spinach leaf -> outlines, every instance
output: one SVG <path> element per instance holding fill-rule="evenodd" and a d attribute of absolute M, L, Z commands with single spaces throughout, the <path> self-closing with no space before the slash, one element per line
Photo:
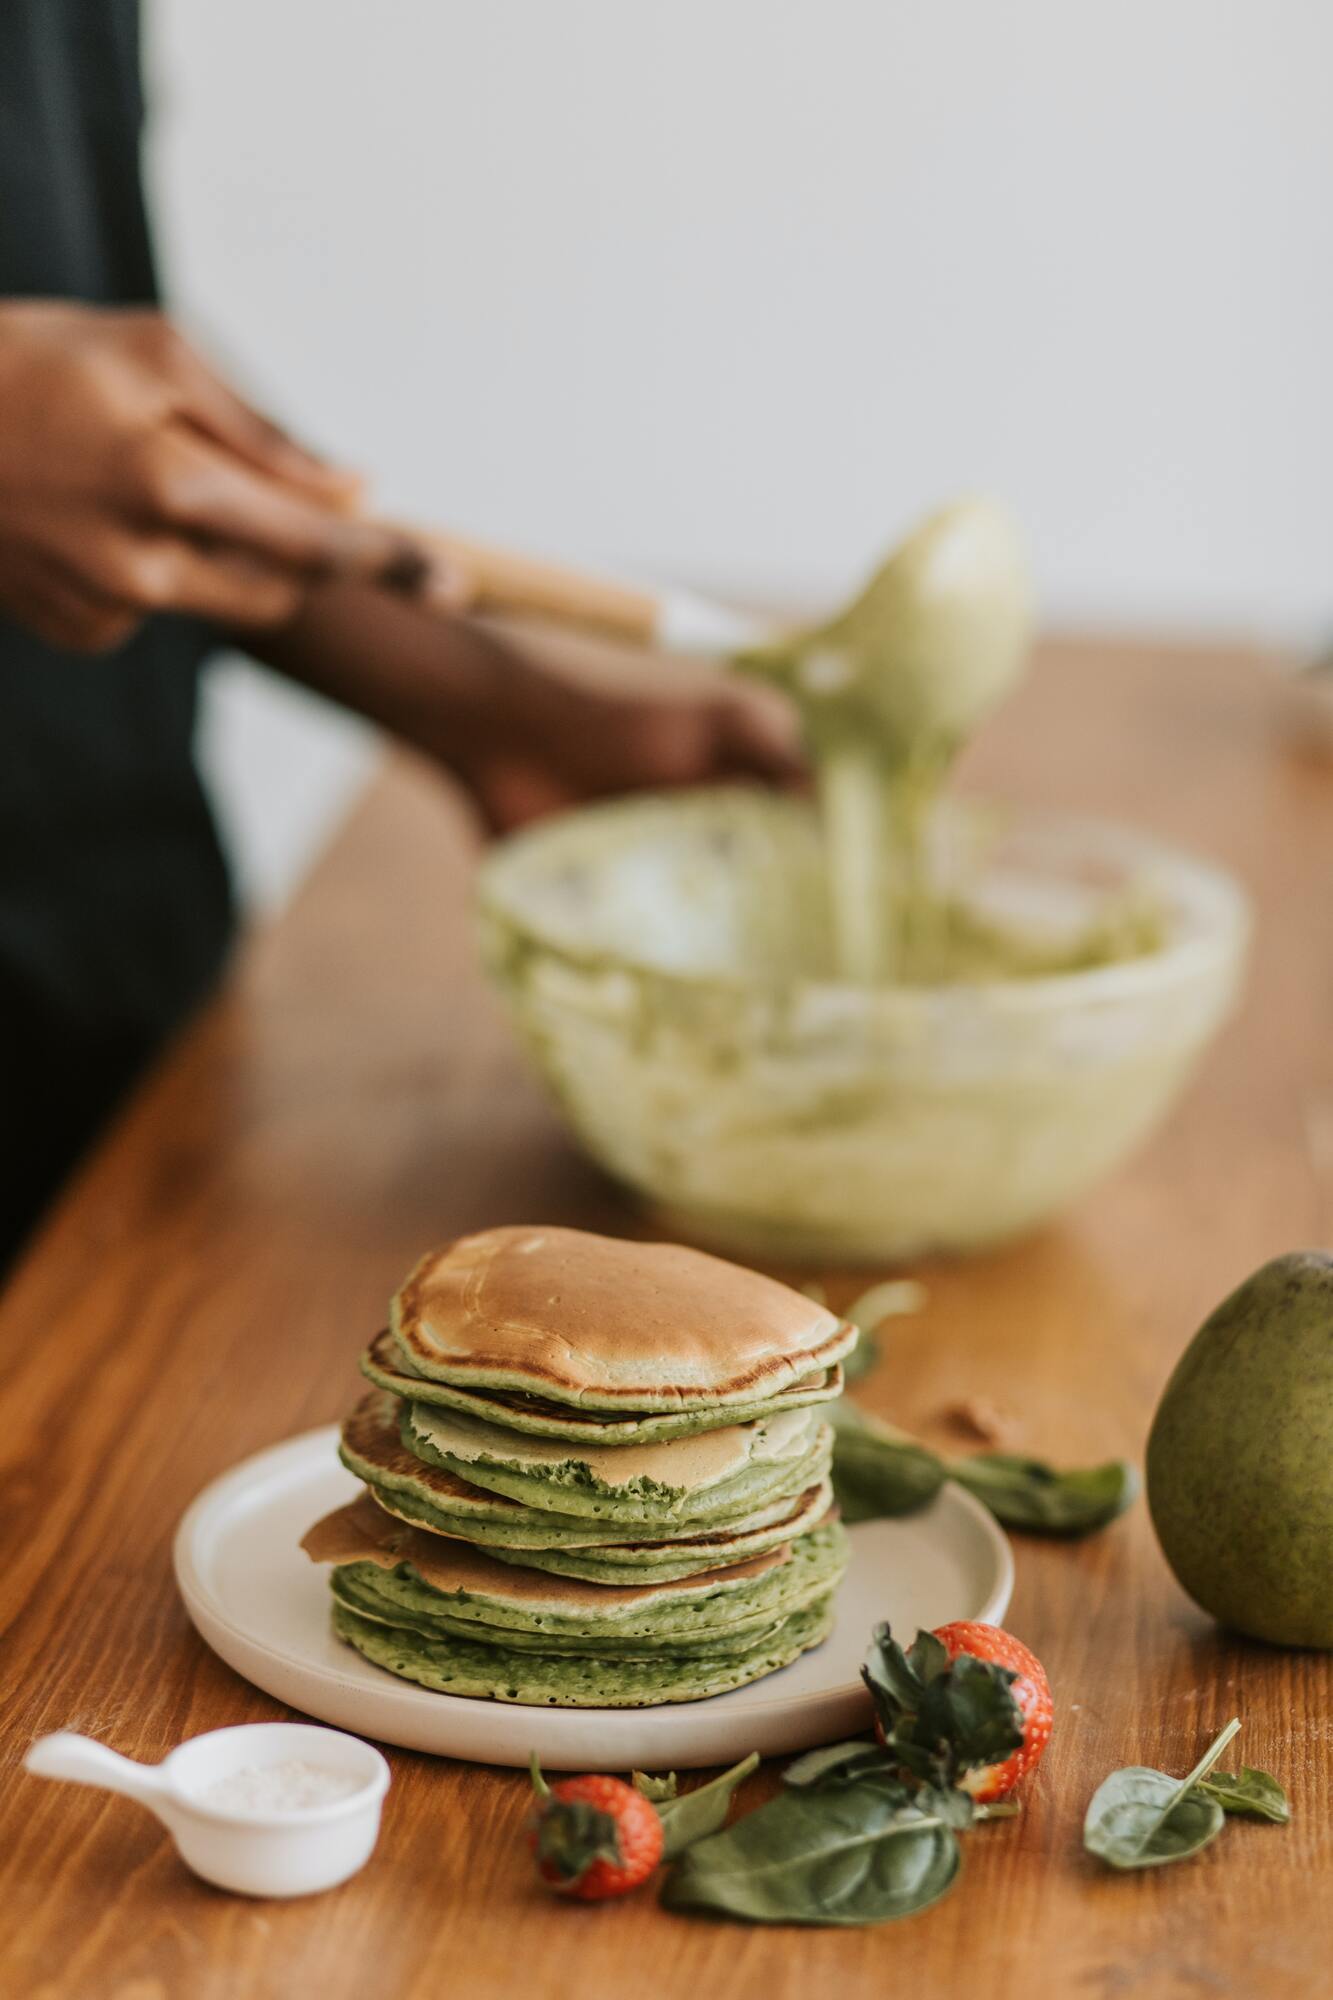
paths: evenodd
<path fill-rule="evenodd" d="M 783 1773 L 783 1782 L 797 1789 L 827 1792 L 851 1786 L 872 1786 L 891 1796 L 903 1807 L 920 1805 L 923 1788 L 904 1779 L 900 1768 L 877 1743 L 860 1742 L 831 1747 L 831 1754 L 815 1751 L 798 1760 Z M 955 1824 L 957 1819 L 948 1812 L 939 1812 L 946 1823 Z"/>
<path fill-rule="evenodd" d="M 908 1315 L 921 1311 L 926 1303 L 927 1293 L 924 1285 L 912 1279 L 898 1279 L 878 1283 L 859 1295 L 845 1310 L 844 1316 L 858 1326 L 863 1333 L 872 1332 L 891 1317 Z"/>
<path fill-rule="evenodd" d="M 859 1382 L 871 1373 L 882 1358 L 880 1343 L 874 1335 L 863 1329 L 854 1347 L 842 1359 L 843 1381 L 847 1384 Z"/>
<path fill-rule="evenodd" d="M 1128 1767 L 1112 1774 L 1095 1793 L 1084 1824 L 1084 1843 L 1087 1850 L 1116 1869 L 1127 1870 L 1158 1865 L 1192 1856 L 1221 1832 L 1225 1817 L 1220 1805 L 1161 1772 L 1144 1767 Z"/>
<path fill-rule="evenodd" d="M 1063 1472 L 1038 1459 L 999 1453 L 981 1453 L 948 1461 L 908 1435 L 858 1409 L 844 1397 L 828 1407 L 835 1428 L 832 1480 L 840 1510 L 848 1523 L 909 1513 L 931 1501 L 948 1477 L 965 1486 L 1008 1528 L 1075 1537 L 1108 1525 L 1134 1500 L 1140 1487 L 1138 1472 L 1128 1461 L 1116 1460 L 1093 1467 Z"/>
<path fill-rule="evenodd" d="M 1287 1824 L 1290 1819 L 1290 1806 L 1284 1788 L 1269 1774 L 1251 1767 L 1243 1767 L 1237 1775 L 1217 1770 L 1196 1783 L 1195 1792 L 1216 1801 L 1226 1815 L 1245 1815 L 1263 1818 L 1277 1824 Z"/>
<path fill-rule="evenodd" d="M 1139 1490 L 1138 1470 L 1123 1459 L 1080 1470 L 1060 1472 L 1041 1460 L 998 1453 L 981 1453 L 949 1463 L 948 1473 L 982 1502 L 1004 1525 L 1049 1534 L 1080 1536 L 1108 1524 L 1127 1508 Z"/>
<path fill-rule="evenodd" d="M 715 1790 L 712 1786 L 659 1805 L 667 1830 L 667 1854 L 676 1858 L 661 1889 L 666 1908 L 704 1910 L 756 1922 L 848 1926 L 889 1921 L 926 1908 L 949 1890 L 962 1863 L 957 1835 L 980 1817 L 1013 1813 L 1014 1806 L 978 1807 L 956 1779 L 969 1768 L 1002 1760 L 1023 1741 L 1023 1718 L 1011 1692 L 1015 1674 L 966 1654 L 953 1661 L 941 1641 L 921 1631 L 906 1652 L 883 1623 L 876 1628 L 863 1672 L 873 1697 L 882 1741 L 855 1738 L 810 1751 L 787 1766 L 782 1793 L 722 1832 L 691 1828 L 689 1849 L 680 1855 L 669 1817 Z M 714 1785 L 724 1787 L 745 1773 L 752 1759 Z"/>
<path fill-rule="evenodd" d="M 799 1789 L 821 1783 L 832 1777 L 843 1779 L 851 1772 L 859 1772 L 863 1764 L 869 1768 L 884 1761 L 884 1754 L 876 1744 L 863 1737 L 813 1749 L 794 1760 L 782 1773 L 782 1783 Z"/>
<path fill-rule="evenodd" d="M 760 1922 L 851 1927 L 896 1919 L 930 1906 L 953 1885 L 961 1860 L 956 1834 L 936 1816 L 900 1800 L 901 1789 L 865 1782 L 831 1790 L 789 1788 L 726 1831 L 693 1844 L 667 1875 L 661 1898 L 666 1908 L 713 1911 Z"/>
<path fill-rule="evenodd" d="M 1145 1767 L 1129 1767 L 1111 1774 L 1092 1797 L 1084 1822 L 1084 1843 L 1086 1850 L 1116 1869 L 1126 1870 L 1160 1865 L 1192 1856 L 1214 1839 L 1225 1823 L 1222 1805 L 1197 1789 L 1241 1726 L 1234 1718 L 1214 1741 L 1194 1769 L 1183 1781 Z"/>
<path fill-rule="evenodd" d="M 664 1832 L 663 1858 L 670 1860 L 696 1841 L 715 1834 L 724 1826 L 735 1790 L 759 1765 L 759 1753 L 751 1753 L 744 1760 L 706 1784 L 686 1793 L 674 1793 L 655 1801 Z"/>
<path fill-rule="evenodd" d="M 925 1288 L 913 1280 L 897 1280 L 877 1284 L 859 1296 L 845 1311 L 844 1316 L 858 1327 L 861 1339 L 843 1361 L 844 1379 L 849 1382 L 860 1380 L 870 1373 L 882 1356 L 882 1346 L 876 1334 L 889 1317 L 918 1312 L 925 1303 Z"/>
<path fill-rule="evenodd" d="M 835 1497 L 844 1520 L 850 1523 L 911 1513 L 935 1498 L 947 1475 L 943 1461 L 927 1447 L 856 1409 L 843 1398 L 828 1406 L 835 1430 L 832 1473 Z"/>

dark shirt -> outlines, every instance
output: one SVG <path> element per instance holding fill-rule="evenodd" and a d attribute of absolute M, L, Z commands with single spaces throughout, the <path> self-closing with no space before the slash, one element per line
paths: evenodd
<path fill-rule="evenodd" d="M 232 923 L 227 873 L 192 754 L 199 670 L 212 639 L 204 627 L 156 618 L 116 653 L 94 657 L 65 654 L 0 618 L 0 1268 L 131 1079 L 216 977 Z M 138 162 L 141 121 L 137 0 L 0 0 L 0 296 L 60 297 L 105 304 L 151 303 L 158 295 Z"/>

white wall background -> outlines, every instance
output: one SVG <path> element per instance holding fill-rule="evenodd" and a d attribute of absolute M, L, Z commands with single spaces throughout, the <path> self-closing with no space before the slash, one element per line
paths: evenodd
<path fill-rule="evenodd" d="M 671 0 L 154 0 L 155 182 L 175 295 L 195 329 L 276 410 L 320 445 L 373 473 L 386 505 L 540 550 L 785 594 L 839 593 L 930 502 L 978 486 L 1007 497 L 1027 525 L 1051 617 L 1314 636 L 1332 621 L 1333 271 L 1328 212 L 1333 179 L 1333 7 L 1313 0 Z M 250 885 L 262 901 L 282 894 L 370 754 L 358 733 L 252 676 L 219 688 L 207 748 Z"/>

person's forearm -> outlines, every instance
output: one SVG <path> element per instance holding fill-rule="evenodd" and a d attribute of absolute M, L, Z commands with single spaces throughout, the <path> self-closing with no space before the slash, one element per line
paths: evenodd
<path fill-rule="evenodd" d="M 374 721 L 452 772 L 467 787 L 489 827 L 502 831 L 545 813 L 623 791 L 737 778 L 789 782 L 797 770 L 786 715 L 779 722 L 752 691 L 707 678 L 693 685 L 673 672 L 671 689 L 654 688 L 650 675 L 625 678 L 579 661 L 557 662 L 546 648 L 532 655 L 464 621 L 367 585 L 340 583 L 313 588 L 299 614 L 281 629 L 240 640 L 249 651 L 287 676 Z"/>
<path fill-rule="evenodd" d="M 504 730 L 524 665 L 500 644 L 466 624 L 368 586 L 331 583 L 312 590 L 301 613 L 286 626 L 240 639 L 249 653 L 298 682 L 356 712 L 445 763 L 458 767 L 481 739 L 492 740 Z"/>

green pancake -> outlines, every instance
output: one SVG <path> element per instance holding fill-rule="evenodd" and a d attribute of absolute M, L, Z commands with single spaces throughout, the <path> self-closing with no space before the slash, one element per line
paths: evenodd
<path fill-rule="evenodd" d="M 449 1408 L 517 1432 L 593 1444 L 660 1442 L 690 1436 L 715 1428 L 769 1417 L 781 1411 L 832 1402 L 844 1391 L 843 1369 L 839 1363 L 817 1370 L 764 1400 L 668 1413 L 644 1413 L 620 1416 L 563 1405 L 524 1393 L 473 1389 L 429 1378 L 415 1369 L 390 1329 L 385 1328 L 359 1358 L 361 1371 L 373 1384 L 408 1400 Z"/>
<path fill-rule="evenodd" d="M 400 1438 L 411 1455 L 468 1483 L 505 1496 L 540 1512 L 625 1525 L 641 1531 L 667 1532 L 676 1525 L 708 1524 L 735 1518 L 809 1484 L 827 1470 L 833 1435 L 814 1410 L 786 1411 L 769 1420 L 725 1427 L 674 1441 L 635 1445 L 571 1446 L 564 1441 L 515 1435 L 493 1425 L 418 1404 L 401 1405 Z"/>
<path fill-rule="evenodd" d="M 488 1551 L 499 1561 L 601 1585 L 628 1586 L 649 1580 L 658 1582 L 697 1577 L 721 1565 L 729 1565 L 768 1553 L 820 1525 L 828 1517 L 833 1504 L 831 1481 L 826 1481 L 804 1494 L 787 1521 L 742 1535 L 718 1533 L 674 1542 L 627 1544 L 601 1547 L 519 1551 L 496 1545 Z"/>
<path fill-rule="evenodd" d="M 623 1417 L 748 1407 L 767 1402 L 837 1363 L 857 1343 L 857 1330 L 811 1298 L 769 1278 L 684 1246 L 631 1242 L 545 1225 L 498 1227 L 459 1239 L 422 1257 L 390 1303 L 390 1324 L 397 1350 L 416 1375 L 467 1390 L 534 1396 L 543 1402 Z"/>
<path fill-rule="evenodd" d="M 639 1543 L 674 1542 L 717 1530 L 734 1539 L 776 1529 L 767 1546 L 788 1538 L 796 1497 L 826 1480 L 830 1456 L 823 1437 L 806 1456 L 791 1467 L 791 1489 L 736 1513 L 724 1512 L 693 1523 L 665 1521 L 661 1535 L 647 1522 L 628 1528 L 615 1522 L 599 1523 L 595 1518 L 532 1508 L 515 1499 L 474 1485 L 446 1468 L 426 1464 L 403 1446 L 393 1419 L 395 1399 L 377 1391 L 363 1400 L 345 1422 L 339 1450 L 344 1464 L 369 1487 L 376 1500 L 390 1512 L 439 1532 L 493 1547 L 533 1552 L 565 1548 L 616 1548 L 629 1539 Z"/>
<path fill-rule="evenodd" d="M 598 1640 L 581 1640 L 497 1627 L 406 1609 L 398 1599 L 367 1578 L 357 1579 L 336 1570 L 330 1582 L 334 1599 L 360 1617 L 397 1631 L 410 1631 L 430 1639 L 458 1639 L 551 1657 L 646 1660 L 744 1652 L 775 1632 L 783 1619 L 760 1614 L 698 1638 L 659 1646 L 644 1638 L 634 1639 L 614 1635 Z"/>
<path fill-rule="evenodd" d="M 818 1406 L 837 1397 L 857 1330 L 802 1293 L 703 1253 L 537 1225 L 484 1230 L 424 1256 L 393 1299 L 389 1324 L 361 1359 L 372 1389 L 344 1423 L 339 1456 L 364 1487 L 361 1498 L 316 1522 L 302 1542 L 312 1559 L 330 1566 L 334 1632 L 384 1670 L 438 1692 L 533 1705 L 629 1708 L 705 1698 L 769 1675 L 824 1639 L 849 1551 L 830 1489 L 832 1431 Z"/>
<path fill-rule="evenodd" d="M 501 1520 L 488 1522 L 457 1516 L 414 1497 L 410 1491 L 367 1482 L 368 1495 L 389 1515 L 442 1536 L 469 1542 L 501 1561 L 605 1581 L 632 1581 L 638 1571 L 651 1571 L 655 1577 L 691 1575 L 771 1550 L 820 1522 L 832 1504 L 832 1483 L 827 1477 L 791 1501 L 778 1504 L 738 1523 L 664 1540 L 603 1541 L 585 1522 L 579 1533 L 564 1539 L 533 1540 L 533 1530 Z"/>
<path fill-rule="evenodd" d="M 300 1544 L 312 1561 L 333 1568 L 373 1564 L 384 1577 L 406 1573 L 431 1590 L 435 1605 L 536 1631 L 647 1630 L 667 1611 L 673 1619 L 688 1618 L 697 1610 L 714 1620 L 743 1594 L 783 1571 L 803 1593 L 814 1565 L 841 1564 L 845 1557 L 844 1537 L 821 1535 L 807 1556 L 800 1553 L 816 1532 L 832 1528 L 837 1518 L 827 1510 L 825 1494 L 817 1488 L 787 1528 L 796 1539 L 736 1560 L 716 1536 L 668 1546 L 672 1551 L 687 1549 L 694 1558 L 688 1580 L 663 1579 L 654 1570 L 614 1583 L 574 1580 L 542 1572 L 520 1558 L 510 1563 L 504 1553 L 414 1526 L 383 1510 L 368 1491 L 315 1522 Z"/>
<path fill-rule="evenodd" d="M 388 1569 L 375 1559 L 336 1565 L 330 1581 L 335 1597 L 361 1616 L 433 1637 L 458 1638 L 525 1651 L 591 1656 L 656 1657 L 663 1654 L 692 1655 L 750 1650 L 788 1616 L 827 1595 L 842 1573 L 847 1559 L 845 1530 L 832 1521 L 799 1539 L 782 1561 L 744 1566 L 737 1582 L 715 1572 L 695 1585 L 689 1582 L 618 1591 L 592 1585 L 606 1606 L 588 1605 L 589 1587 L 577 1599 L 574 1585 L 565 1585 L 566 1609 L 560 1609 L 561 1587 L 548 1579 L 539 1594 L 515 1571 L 503 1570 L 484 1592 L 466 1588 L 444 1591 L 425 1581 L 409 1561 Z M 519 1587 L 506 1595 L 503 1585 L 510 1577 Z"/>
<path fill-rule="evenodd" d="M 826 1637 L 832 1626 L 831 1594 L 788 1616 L 747 1651 L 654 1659 L 553 1657 L 455 1638 L 432 1640 L 412 1631 L 384 1626 L 334 1602 L 334 1632 L 371 1662 L 393 1674 L 442 1693 L 528 1705 L 601 1708 L 642 1707 L 703 1699 L 752 1682 L 785 1666 Z"/>

